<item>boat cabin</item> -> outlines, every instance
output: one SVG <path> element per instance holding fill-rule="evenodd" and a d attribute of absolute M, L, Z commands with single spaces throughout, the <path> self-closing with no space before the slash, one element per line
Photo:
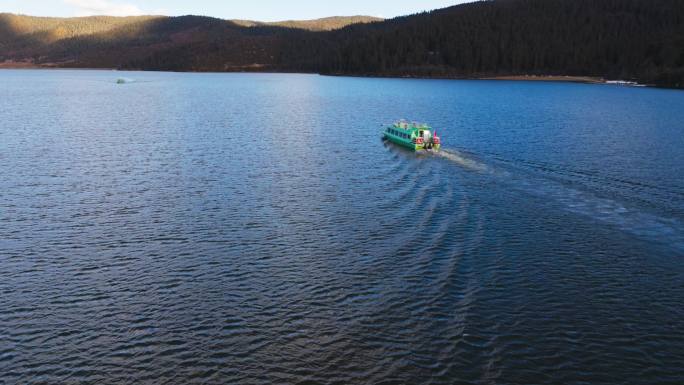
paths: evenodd
<path fill-rule="evenodd" d="M 386 128 L 384 135 L 387 139 L 398 144 L 417 150 L 430 149 L 439 149 L 440 145 L 440 139 L 435 134 L 431 127 L 423 123 L 412 122 L 410 123 L 404 120 L 401 120 L 396 122 L 392 125 Z"/>

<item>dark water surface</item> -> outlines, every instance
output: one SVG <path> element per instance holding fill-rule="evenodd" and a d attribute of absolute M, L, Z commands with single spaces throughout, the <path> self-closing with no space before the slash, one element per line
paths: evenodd
<path fill-rule="evenodd" d="M 0 384 L 684 384 L 684 92 L 653 89 L 554 83 L 336 78 L 304 75 L 124 73 L 132 82 L 116 85 L 120 73 L 104 71 L 0 71 Z M 380 141 L 381 124 L 402 117 L 432 123 L 448 149 L 440 155 L 415 155 Z"/>

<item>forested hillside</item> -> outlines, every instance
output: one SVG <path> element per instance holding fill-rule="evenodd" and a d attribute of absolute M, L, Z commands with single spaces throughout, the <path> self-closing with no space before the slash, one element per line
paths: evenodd
<path fill-rule="evenodd" d="M 684 87 L 684 0 L 495 0 L 462 5 L 424 14 L 392 20 L 374 26 L 353 26 L 335 33 L 332 39 L 338 44 L 333 56 L 322 70 L 327 72 L 405 74 L 433 76 L 453 75 L 470 76 L 523 75 L 572 75 L 605 77 L 611 79 L 638 79 L 644 82 Z"/>
<path fill-rule="evenodd" d="M 263 23 L 247 21 L 230 21 L 198 16 L 163 17 L 56 19 L 0 15 L 0 60 L 25 61 L 41 65 L 187 71 L 289 71 L 380 76 L 477 77 L 521 75 L 570 75 L 632 80 L 671 87 L 684 87 L 684 0 L 493 0 L 460 5 L 440 10 L 383 21 L 363 17 L 333 18 L 304 22 Z"/>

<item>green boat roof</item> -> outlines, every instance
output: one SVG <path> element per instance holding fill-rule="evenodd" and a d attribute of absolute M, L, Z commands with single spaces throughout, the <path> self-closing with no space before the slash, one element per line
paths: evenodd
<path fill-rule="evenodd" d="M 401 120 L 394 123 L 392 127 L 405 130 L 414 130 L 418 129 L 431 130 L 432 128 L 428 125 L 424 123 L 413 122 L 403 121 L 405 120 Z"/>

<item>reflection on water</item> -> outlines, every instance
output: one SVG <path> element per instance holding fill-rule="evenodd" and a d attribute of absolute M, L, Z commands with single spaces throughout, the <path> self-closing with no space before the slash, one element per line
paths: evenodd
<path fill-rule="evenodd" d="M 0 383 L 244 383 L 465 383 L 480 384 L 681 383 L 684 354 L 684 266 L 684 181 L 678 174 L 684 164 L 684 141 L 679 124 L 684 118 L 684 93 L 659 90 L 576 84 L 335 78 L 300 75 L 130 73 L 133 82 L 121 88 L 112 71 L 1 71 L 4 97 L 0 107 L 0 294 Z M 437 127 L 446 149 L 438 153 L 416 154 L 380 141 L 381 123 L 409 115 Z"/>

